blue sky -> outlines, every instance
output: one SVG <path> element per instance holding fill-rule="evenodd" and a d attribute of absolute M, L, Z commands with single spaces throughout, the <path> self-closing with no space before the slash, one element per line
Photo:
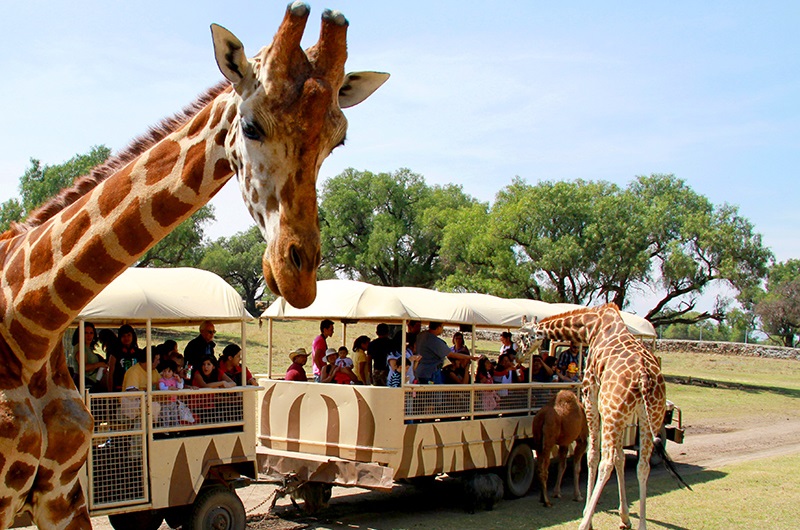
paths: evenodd
<path fill-rule="evenodd" d="M 780 261 L 800 257 L 800 187 L 795 183 L 800 163 L 800 2 L 672 2 L 646 6 L 639 2 L 496 2 L 410 1 L 388 3 L 335 0 L 313 4 L 304 44 L 315 43 L 322 8 L 341 9 L 350 21 L 348 70 L 372 69 L 391 72 L 392 78 L 364 104 L 346 111 L 350 122 L 347 146 L 336 150 L 321 168 L 321 181 L 349 167 L 377 172 L 407 167 L 423 175 L 429 184 L 458 183 L 472 196 L 488 201 L 517 175 L 529 181 L 573 179 L 606 180 L 625 185 L 638 174 L 673 173 L 716 204 L 734 203 L 753 224 Z M 183 3 L 143 0 L 135 2 L 82 1 L 52 2 L 34 1 L 3 3 L 0 39 L 1 98 L 4 103 L 0 119 L 0 201 L 12 197 L 31 156 L 53 165 L 102 143 L 117 151 L 159 119 L 176 111 L 221 78 L 214 61 L 209 26 L 214 21 L 236 33 L 250 56 L 270 41 L 284 12 L 286 2 L 196 1 Z M 236 187 L 228 185 L 214 201 L 219 221 L 208 230 L 212 237 L 227 236 L 250 226 Z"/>

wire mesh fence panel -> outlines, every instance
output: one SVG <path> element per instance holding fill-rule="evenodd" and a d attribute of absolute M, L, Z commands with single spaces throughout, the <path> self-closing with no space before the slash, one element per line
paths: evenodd
<path fill-rule="evenodd" d="M 91 503 L 94 508 L 106 506 L 136 504 L 147 501 L 145 458 L 145 433 L 142 428 L 144 415 L 144 392 L 131 392 L 122 394 L 92 395 L 89 402 L 91 412 L 96 420 L 92 439 L 90 478 Z"/>
<path fill-rule="evenodd" d="M 92 467 L 91 480 L 92 504 L 95 508 L 107 505 L 124 504 L 133 504 L 146 502 L 144 455 L 142 448 L 143 437 L 139 435 L 124 435 L 111 437 L 99 444 L 92 447 Z"/>
<path fill-rule="evenodd" d="M 494 415 L 510 415 L 533 414 L 546 404 L 562 389 L 574 386 L 571 390 L 577 392 L 577 385 L 549 384 L 536 383 L 532 384 L 521 383 L 500 385 L 465 385 L 464 387 L 443 385 L 426 385 L 406 389 L 405 398 L 405 415 L 408 420 L 434 420 L 438 418 L 470 418 L 474 416 L 487 417 Z"/>
<path fill-rule="evenodd" d="M 470 414 L 470 390 L 437 386 L 434 390 L 424 390 L 405 392 L 405 409 L 407 417 L 432 417 L 436 418 L 447 417 L 457 417 Z"/>
<path fill-rule="evenodd" d="M 205 391 L 168 392 L 157 392 L 153 394 L 153 426 L 155 431 L 160 432 L 167 430 L 182 430 L 243 423 L 243 396 L 242 391 L 229 391 L 207 390 Z"/>

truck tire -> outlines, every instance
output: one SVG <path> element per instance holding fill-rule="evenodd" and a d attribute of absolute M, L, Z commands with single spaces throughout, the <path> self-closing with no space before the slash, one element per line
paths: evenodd
<path fill-rule="evenodd" d="M 108 516 L 109 522 L 115 530 L 157 530 L 163 521 L 163 516 L 159 510 L 145 510 L 136 512 L 112 514 Z"/>
<path fill-rule="evenodd" d="M 527 494 L 530 489 L 534 476 L 534 464 L 533 453 L 531 447 L 524 443 L 518 443 L 511 451 L 507 459 L 503 474 L 504 483 L 506 496 L 510 498 L 518 498 Z"/>
<path fill-rule="evenodd" d="M 201 492 L 193 503 L 190 516 L 185 526 L 186 530 L 244 530 L 246 523 L 245 509 L 242 502 L 236 493 L 224 486 L 216 485 Z"/>

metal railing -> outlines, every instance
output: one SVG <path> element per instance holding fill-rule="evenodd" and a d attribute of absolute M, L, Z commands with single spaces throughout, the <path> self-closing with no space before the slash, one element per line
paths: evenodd
<path fill-rule="evenodd" d="M 567 389 L 577 392 L 580 387 L 580 383 L 516 383 L 510 384 L 428 385 L 408 385 L 404 386 L 405 396 L 405 420 L 463 419 L 468 420 L 490 417 L 518 415 L 532 415 L 549 402 L 560 390 Z"/>

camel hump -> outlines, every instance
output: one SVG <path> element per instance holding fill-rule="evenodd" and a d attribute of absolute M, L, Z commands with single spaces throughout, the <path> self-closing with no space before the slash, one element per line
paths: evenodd
<path fill-rule="evenodd" d="M 575 393 L 569 390 L 562 390 L 555 396 L 553 404 L 557 410 L 566 412 L 573 410 L 580 410 L 582 407 Z"/>

